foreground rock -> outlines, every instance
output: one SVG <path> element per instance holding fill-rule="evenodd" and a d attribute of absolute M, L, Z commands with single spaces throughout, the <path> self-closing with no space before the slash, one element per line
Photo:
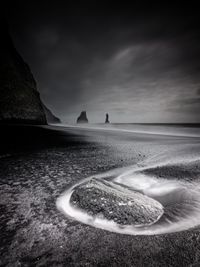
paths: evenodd
<path fill-rule="evenodd" d="M 161 217 L 163 213 L 163 209 L 162 205 L 158 202 L 142 194 L 117 184 L 110 182 L 93 178 L 93 179 L 75 187 L 70 200 L 71 204 L 85 211 L 89 214 L 95 216 L 112 220 L 119 224 L 124 225 L 146 225 L 151 224 L 155 222 Z"/>
<path fill-rule="evenodd" d="M 80 115 L 77 119 L 77 123 L 88 123 L 88 121 L 86 111 L 82 111 Z"/>
<path fill-rule="evenodd" d="M 19 123 L 42 124 L 46 124 L 46 118 L 42 103 L 40 97 L 36 84 L 35 80 L 31 72 L 29 67 L 23 60 L 16 50 L 9 35 L 7 27 L 4 22 L 0 21 L 0 32 L 1 36 L 0 49 L 0 122 Z"/>

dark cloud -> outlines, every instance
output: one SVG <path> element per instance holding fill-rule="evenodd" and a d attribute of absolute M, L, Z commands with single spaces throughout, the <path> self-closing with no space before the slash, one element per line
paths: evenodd
<path fill-rule="evenodd" d="M 130 4 L 99 1 L 83 1 L 74 3 L 70 1 L 60 1 L 52 3 L 45 1 L 20 1 L 14 5 L 8 2 L 5 11 L 17 48 L 29 63 L 37 80 L 42 97 L 49 107 L 65 121 L 74 121 L 76 116 L 82 110 L 87 110 L 92 121 L 104 121 L 104 112 L 109 112 L 113 121 L 159 122 L 200 121 L 196 114 L 198 109 L 200 81 L 200 27 L 198 9 L 194 6 L 174 5 L 147 5 L 143 2 L 139 4 Z"/>
<path fill-rule="evenodd" d="M 199 87 L 196 91 L 197 96 L 200 96 L 200 89 Z"/>
<path fill-rule="evenodd" d="M 200 105 L 200 97 L 194 97 L 196 98 L 183 99 L 180 101 L 182 105 L 190 105 L 188 106 L 195 105 Z"/>

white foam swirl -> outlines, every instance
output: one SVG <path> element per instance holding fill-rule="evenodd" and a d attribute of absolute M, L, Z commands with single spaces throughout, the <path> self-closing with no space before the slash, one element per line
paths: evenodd
<path fill-rule="evenodd" d="M 57 199 L 57 206 L 65 215 L 83 223 L 99 228 L 117 233 L 133 235 L 149 235 L 162 234 L 186 230 L 198 226 L 200 223 L 200 183 L 196 182 L 190 182 L 182 180 L 165 178 L 159 178 L 155 176 L 150 176 L 142 172 L 151 167 L 156 167 L 156 163 L 152 165 L 147 167 L 130 166 L 132 167 L 117 169 L 94 177 L 101 179 L 108 179 L 118 183 L 123 184 L 143 193 L 144 194 L 159 201 L 164 207 L 164 213 L 160 220 L 152 225 L 143 227 L 135 227 L 131 225 L 122 226 L 112 221 L 96 217 L 93 217 L 82 210 L 76 208 L 70 204 L 70 198 L 74 187 L 78 185 L 76 184 Z M 159 163 L 159 166 L 169 166 L 169 162 L 165 162 L 163 165 Z M 197 160 L 197 158 L 193 158 L 193 162 Z M 177 168 L 175 164 L 173 168 Z M 178 164 L 181 162 L 177 160 Z M 86 179 L 92 178 L 90 177 Z"/>

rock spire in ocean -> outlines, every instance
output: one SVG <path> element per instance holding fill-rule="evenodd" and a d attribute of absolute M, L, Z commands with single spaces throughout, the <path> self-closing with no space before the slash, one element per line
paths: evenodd
<path fill-rule="evenodd" d="M 77 123 L 88 123 L 88 121 L 86 111 L 82 111 L 80 115 L 77 119 Z"/>
<path fill-rule="evenodd" d="M 109 120 L 109 114 L 107 112 L 106 115 L 105 123 L 110 123 Z"/>

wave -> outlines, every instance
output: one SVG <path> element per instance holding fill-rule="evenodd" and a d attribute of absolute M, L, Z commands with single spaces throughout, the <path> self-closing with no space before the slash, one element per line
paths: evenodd
<path fill-rule="evenodd" d="M 157 125 L 143 125 L 127 123 L 122 123 L 114 124 L 116 123 L 112 123 L 108 124 L 83 124 L 79 125 L 75 124 L 52 124 L 52 126 L 60 127 L 66 129 L 76 129 L 92 131 L 118 132 L 123 133 L 143 134 L 154 135 L 168 136 L 187 137 L 200 137 L 200 129 L 199 125 L 193 126 L 193 127 L 185 125 L 181 126 L 179 124 L 167 125 L 169 124 Z"/>

